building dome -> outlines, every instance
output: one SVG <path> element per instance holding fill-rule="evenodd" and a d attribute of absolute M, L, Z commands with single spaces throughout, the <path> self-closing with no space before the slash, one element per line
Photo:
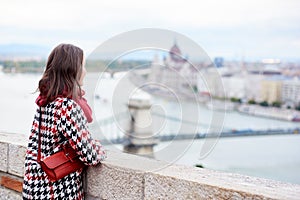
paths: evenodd
<path fill-rule="evenodd" d="M 175 42 L 173 46 L 171 48 L 169 52 L 170 56 L 171 59 L 176 62 L 183 62 L 184 60 L 182 57 L 181 51 L 177 45 L 176 42 Z"/>
<path fill-rule="evenodd" d="M 175 43 L 170 50 L 171 55 L 172 54 L 181 55 L 181 51 L 178 47 L 176 43 Z"/>

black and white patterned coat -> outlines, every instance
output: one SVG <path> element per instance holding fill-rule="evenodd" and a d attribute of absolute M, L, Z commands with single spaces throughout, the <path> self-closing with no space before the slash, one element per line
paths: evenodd
<path fill-rule="evenodd" d="M 78 154 L 81 160 L 87 165 L 96 165 L 107 157 L 106 151 L 98 140 L 93 140 L 88 130 L 86 118 L 81 108 L 74 100 L 62 97 L 58 97 L 56 100 L 41 108 L 42 113 L 41 134 L 41 160 L 51 155 L 59 150 L 62 144 L 68 142 L 71 146 Z M 40 114 L 38 108 L 32 126 L 32 127 L 25 159 L 25 170 L 23 188 L 23 199 L 66 199 L 79 200 L 84 198 L 82 175 L 82 170 L 72 173 L 61 179 L 55 182 L 51 182 L 45 173 L 37 162 L 38 139 L 39 119 Z"/>

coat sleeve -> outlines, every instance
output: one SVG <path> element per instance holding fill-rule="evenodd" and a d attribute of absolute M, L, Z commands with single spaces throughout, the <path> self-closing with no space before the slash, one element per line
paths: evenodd
<path fill-rule="evenodd" d="M 70 99 L 63 101 L 60 109 L 58 109 L 58 120 L 57 127 L 59 132 L 63 133 L 64 137 L 68 140 L 71 146 L 77 153 L 82 161 L 87 165 L 95 165 L 107 158 L 107 154 L 106 151 L 99 141 L 92 138 L 87 126 L 87 121 L 81 108 L 75 101 Z"/>

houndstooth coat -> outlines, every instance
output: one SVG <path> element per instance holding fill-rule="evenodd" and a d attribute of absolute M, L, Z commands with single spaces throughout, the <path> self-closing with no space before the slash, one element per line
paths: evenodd
<path fill-rule="evenodd" d="M 86 118 L 81 108 L 74 100 L 62 97 L 58 97 L 56 100 L 41 108 L 42 113 L 41 134 L 41 160 L 59 151 L 62 144 L 68 142 L 77 152 L 81 160 L 87 165 L 95 165 L 106 158 L 107 156 L 106 152 L 100 142 L 92 138 L 88 130 Z M 50 182 L 50 181 L 45 173 L 37 162 L 38 139 L 39 119 L 40 114 L 38 109 L 33 122 L 25 160 L 25 172 L 23 186 L 23 199 L 66 199 L 79 200 L 84 199 L 83 183 L 82 178 L 82 169 L 70 174 L 63 178 L 55 182 Z"/>

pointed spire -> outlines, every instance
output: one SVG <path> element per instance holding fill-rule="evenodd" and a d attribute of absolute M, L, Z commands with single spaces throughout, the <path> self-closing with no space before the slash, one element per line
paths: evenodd
<path fill-rule="evenodd" d="M 169 52 L 169 53 L 171 60 L 178 62 L 182 62 L 184 60 L 181 57 L 181 51 L 177 45 L 177 41 L 175 37 L 174 39 L 174 44 L 171 48 Z"/>
<path fill-rule="evenodd" d="M 177 47 L 177 39 L 178 38 L 174 37 L 174 47 L 176 45 Z"/>

